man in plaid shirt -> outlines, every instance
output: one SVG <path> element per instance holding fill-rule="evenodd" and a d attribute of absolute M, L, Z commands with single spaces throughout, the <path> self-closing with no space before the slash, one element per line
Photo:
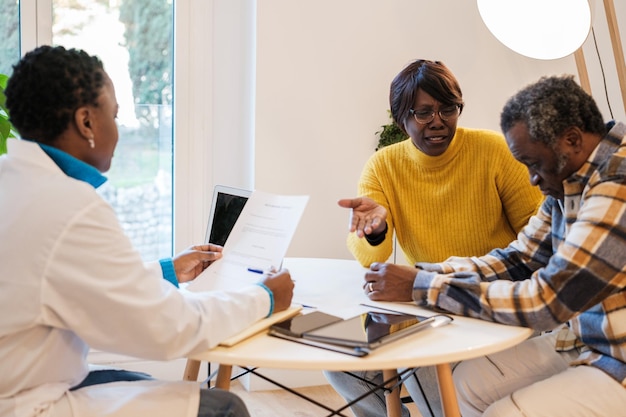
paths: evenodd
<path fill-rule="evenodd" d="M 611 121 L 606 125 L 594 101 L 570 76 L 546 77 L 520 91 L 507 102 L 501 114 L 501 127 L 513 156 L 528 168 L 531 183 L 538 186 L 547 197 L 538 212 L 508 247 L 494 250 L 482 257 L 463 258 L 453 257 L 440 264 L 417 264 L 417 275 L 412 267 L 377 263 L 365 276 L 365 290 L 373 301 L 408 301 L 458 314 L 506 324 L 528 327 L 541 332 L 553 330 L 500 353 L 460 363 L 453 373 L 462 416 L 626 416 L 626 124 Z"/>

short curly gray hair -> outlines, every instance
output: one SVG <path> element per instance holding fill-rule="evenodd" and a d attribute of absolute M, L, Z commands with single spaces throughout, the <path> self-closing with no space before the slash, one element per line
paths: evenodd
<path fill-rule="evenodd" d="M 557 138 L 561 136 L 566 129 L 575 126 L 586 132 L 604 135 L 606 131 L 606 125 L 594 99 L 581 88 L 574 80 L 572 75 L 542 77 L 539 81 L 524 88 L 508 100 L 502 110 L 500 124 L 501 130 L 505 135 L 517 122 L 526 124 L 531 139 L 553 147 Z"/>

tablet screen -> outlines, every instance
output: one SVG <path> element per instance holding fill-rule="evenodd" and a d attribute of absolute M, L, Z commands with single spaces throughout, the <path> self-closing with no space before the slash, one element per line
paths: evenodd
<path fill-rule="evenodd" d="M 371 347 L 378 344 L 390 336 L 397 333 L 409 333 L 413 330 L 418 330 L 420 322 L 426 324 L 433 321 L 426 317 L 407 314 L 401 314 L 382 312 L 375 312 L 371 311 L 359 315 L 352 318 L 331 324 L 327 326 L 305 333 L 305 336 L 319 340 L 325 340 L 355 346 Z"/>
<path fill-rule="evenodd" d="M 216 198 L 213 216 L 211 220 L 208 242 L 224 246 L 229 235 L 232 230 L 248 199 L 246 196 L 229 194 L 219 192 Z"/>
<path fill-rule="evenodd" d="M 342 320 L 340 317 L 332 315 L 319 311 L 316 311 L 306 314 L 299 315 L 275 324 L 271 326 L 271 329 L 280 333 L 297 337 L 301 337 L 303 333 L 311 331 Z"/>

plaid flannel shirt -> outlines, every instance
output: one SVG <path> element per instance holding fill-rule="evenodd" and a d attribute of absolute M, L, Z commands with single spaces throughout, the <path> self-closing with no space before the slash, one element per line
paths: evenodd
<path fill-rule="evenodd" d="M 419 269 L 414 284 L 413 298 L 418 304 L 441 308 L 450 312 L 506 324 L 529 327 L 541 331 L 554 329 L 566 322 L 578 341 L 564 333 L 559 348 L 574 347 L 580 342 L 586 346 L 574 364 L 587 364 L 602 369 L 626 387 L 626 124 L 610 122 L 609 131 L 581 168 L 564 182 L 565 195 L 562 201 L 548 197 L 514 242 L 504 249 L 495 249 L 483 257 L 463 258 L 452 257 L 440 264 L 416 264 Z"/>

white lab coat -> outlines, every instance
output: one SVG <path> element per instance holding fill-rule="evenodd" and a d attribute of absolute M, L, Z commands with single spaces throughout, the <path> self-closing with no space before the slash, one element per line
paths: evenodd
<path fill-rule="evenodd" d="M 267 315 L 271 304 L 267 292 L 259 286 L 251 286 L 236 292 L 193 293 L 178 289 L 162 278 L 159 263 L 144 264 L 119 225 L 113 210 L 90 185 L 66 176 L 36 143 L 9 139 L 9 152 L 0 159 L 0 417 L 54 416 L 69 406 L 67 417 L 82 416 L 136 417 L 140 415 L 161 416 L 196 416 L 199 398 L 198 383 L 154 381 L 104 384 L 73 391 L 68 389 L 80 382 L 89 373 L 85 358 L 90 347 L 105 351 L 154 360 L 170 360 L 208 349 Z"/>

